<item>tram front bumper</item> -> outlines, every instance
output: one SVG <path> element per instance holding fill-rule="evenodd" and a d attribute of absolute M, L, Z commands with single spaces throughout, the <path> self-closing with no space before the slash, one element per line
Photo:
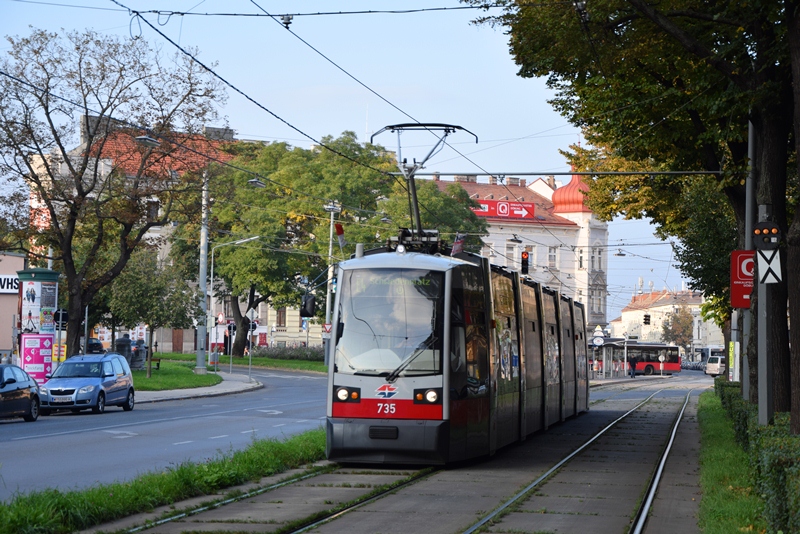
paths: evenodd
<path fill-rule="evenodd" d="M 449 421 L 432 420 L 357 419 L 328 417 L 326 426 L 328 459 L 333 461 L 359 463 L 414 464 L 428 464 L 441 465 L 447 462 L 449 446 Z"/>

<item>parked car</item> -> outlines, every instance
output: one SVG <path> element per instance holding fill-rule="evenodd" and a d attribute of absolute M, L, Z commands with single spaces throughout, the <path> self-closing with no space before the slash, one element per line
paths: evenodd
<path fill-rule="evenodd" d="M 726 358 L 723 356 L 713 355 L 708 357 L 708 358 L 704 372 L 705 374 L 713 376 L 718 376 L 726 372 Z"/>
<path fill-rule="evenodd" d="M 0 417 L 4 418 L 13 417 L 21 417 L 28 422 L 36 421 L 40 413 L 40 390 L 37 382 L 20 367 L 10 364 L 1 364 L 0 369 Z"/>
<path fill-rule="evenodd" d="M 86 347 L 86 352 L 89 354 L 95 354 L 104 353 L 105 349 L 102 343 L 96 338 L 89 338 Z"/>
<path fill-rule="evenodd" d="M 134 386 L 130 368 L 125 358 L 117 353 L 106 353 L 97 355 L 78 355 L 70 357 L 58 367 L 52 375 L 47 375 L 48 380 L 41 388 L 41 414 L 47 415 L 56 410 L 69 409 L 75 413 L 85 409 L 91 409 L 93 413 L 104 413 L 106 406 L 121 406 L 126 412 L 134 409 Z"/>

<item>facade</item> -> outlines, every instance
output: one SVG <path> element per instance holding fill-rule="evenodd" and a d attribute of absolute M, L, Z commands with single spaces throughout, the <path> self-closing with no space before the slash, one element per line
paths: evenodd
<path fill-rule="evenodd" d="M 15 348 L 14 339 L 17 328 L 17 317 L 19 306 L 19 280 L 17 272 L 27 267 L 24 254 L 6 253 L 0 253 L 0 358 L 11 355 Z"/>
<path fill-rule="evenodd" d="M 712 321 L 703 321 L 700 312 L 700 307 L 704 300 L 702 293 L 690 290 L 672 291 L 664 289 L 660 291 L 641 292 L 633 296 L 630 302 L 622 311 L 620 317 L 611 321 L 609 327 L 611 337 L 637 336 L 639 340 L 661 342 L 661 337 L 663 325 L 669 322 L 672 316 L 680 307 L 687 306 L 693 317 L 693 325 L 692 344 L 694 348 L 706 347 L 717 348 L 724 348 L 724 338 L 722 330 Z M 649 316 L 649 324 L 645 324 L 645 315 Z M 690 360 L 694 358 L 693 352 L 686 357 Z"/>
<path fill-rule="evenodd" d="M 474 176 L 457 176 L 451 181 L 434 178 L 442 191 L 454 182 L 464 188 L 470 196 L 482 205 L 475 213 L 487 219 L 489 235 L 483 238 L 485 245 L 481 255 L 490 257 L 492 263 L 519 270 L 523 251 L 529 254 L 529 277 L 585 304 L 587 312 L 587 326 L 592 330 L 598 325 L 605 327 L 608 323 L 606 317 L 608 228 L 607 223 L 598 219 L 586 205 L 584 193 L 589 188 L 580 175 L 573 175 L 569 184 L 560 188 L 552 177 L 537 179 L 528 184 L 525 179 L 508 177 L 501 180 L 492 176 L 483 184 Z"/>

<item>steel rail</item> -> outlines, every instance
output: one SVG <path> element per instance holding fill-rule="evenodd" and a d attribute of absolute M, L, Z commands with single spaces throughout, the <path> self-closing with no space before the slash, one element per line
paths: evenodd
<path fill-rule="evenodd" d="M 646 404 L 654 397 L 667 388 L 656 391 L 630 410 L 615 420 L 610 423 L 582 445 L 561 460 L 546 472 L 539 477 L 500 506 L 487 515 L 468 529 L 464 531 L 464 534 L 472 534 L 478 530 L 525 496 L 533 489 L 543 482 L 551 475 L 593 443 L 608 431 L 630 415 Z"/>

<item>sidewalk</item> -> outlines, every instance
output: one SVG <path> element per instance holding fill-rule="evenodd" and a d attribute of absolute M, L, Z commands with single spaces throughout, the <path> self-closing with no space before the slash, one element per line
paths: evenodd
<path fill-rule="evenodd" d="M 219 371 L 218 374 L 224 379 L 221 383 L 213 386 L 173 390 L 155 391 L 136 391 L 136 403 L 139 404 L 159 402 L 163 401 L 210 397 L 233 394 L 263 388 L 263 384 L 255 380 L 249 381 L 247 374 L 231 373 Z"/>

